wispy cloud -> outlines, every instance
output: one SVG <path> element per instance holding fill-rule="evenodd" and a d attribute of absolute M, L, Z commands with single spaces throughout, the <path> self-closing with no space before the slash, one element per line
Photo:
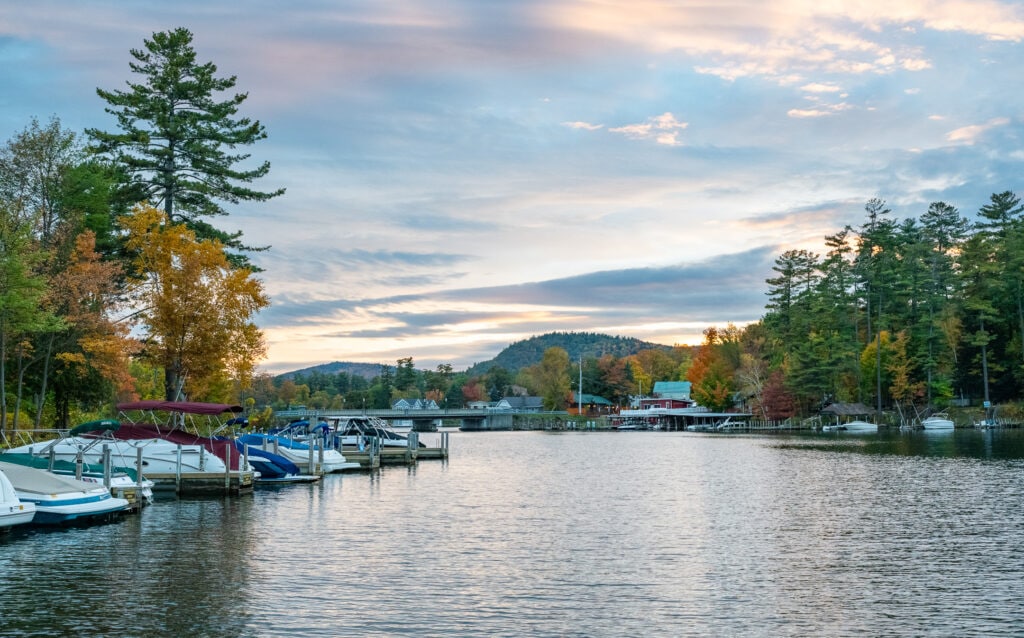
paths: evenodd
<path fill-rule="evenodd" d="M 575 121 L 577 122 L 564 122 L 563 126 L 573 129 L 581 130 L 594 131 L 602 129 L 604 125 L 600 124 L 593 124 L 585 122 Z"/>
<path fill-rule="evenodd" d="M 651 139 L 662 145 L 676 146 L 682 144 L 678 139 L 679 133 L 688 127 L 688 123 L 677 120 L 671 112 L 666 112 L 660 115 L 651 117 L 641 123 L 631 124 L 618 127 L 608 128 L 610 132 L 622 134 L 631 139 Z"/>
<path fill-rule="evenodd" d="M 947 140 L 954 143 L 973 144 L 977 142 L 980 137 L 994 128 L 1004 126 L 1010 123 L 1009 118 L 994 118 L 986 123 L 964 126 L 949 132 L 946 136 Z"/>

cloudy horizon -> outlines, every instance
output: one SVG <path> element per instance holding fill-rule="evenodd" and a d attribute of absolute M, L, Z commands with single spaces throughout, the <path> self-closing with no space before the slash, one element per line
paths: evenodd
<path fill-rule="evenodd" d="M 1020 80 L 1024 11 L 1016 2 L 919 0 L 902 3 L 734 2 L 720 7 L 690 0 L 468 2 L 250 2 L 41 2 L 0 6 L 0 75 L 6 88 L 0 109 L 0 131 L 6 141 L 36 118 L 58 117 L 68 130 L 116 128 L 94 89 L 121 89 L 131 77 L 128 53 L 157 31 L 188 27 L 200 62 L 213 61 L 221 76 L 237 75 L 237 91 L 249 93 L 241 113 L 264 124 L 269 138 L 244 150 L 272 167 L 256 188 L 288 192 L 266 203 L 240 204 L 214 224 L 271 250 L 253 255 L 273 304 L 256 318 L 270 346 L 263 370 L 279 372 L 335 361 L 386 363 L 411 355 L 420 369 L 448 363 L 458 370 L 491 358 L 510 343 L 552 331 L 608 333 L 662 344 L 697 343 L 708 325 L 745 324 L 762 317 L 774 259 L 793 247 L 823 252 L 824 236 L 865 223 L 864 203 L 881 197 L 899 217 L 922 215 L 933 201 L 946 201 L 971 218 L 994 192 L 1017 191 L 1023 161 Z"/>

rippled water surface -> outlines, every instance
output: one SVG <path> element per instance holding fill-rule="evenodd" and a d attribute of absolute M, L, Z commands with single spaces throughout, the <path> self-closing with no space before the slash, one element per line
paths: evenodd
<path fill-rule="evenodd" d="M 51 531 L 17 530 L 0 538 L 0 635 L 7 636 L 993 636 L 1024 635 L 1024 431 L 779 437 L 647 432 L 614 433 L 452 432 L 450 459 L 368 473 L 327 476 L 320 484 L 270 488 L 236 499 L 167 499 L 111 525 Z"/>

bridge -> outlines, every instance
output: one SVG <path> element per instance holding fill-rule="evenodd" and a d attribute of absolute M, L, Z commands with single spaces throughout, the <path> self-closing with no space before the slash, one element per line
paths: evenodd
<path fill-rule="evenodd" d="M 379 409 L 335 409 L 313 410 L 305 409 L 285 410 L 275 411 L 275 417 L 287 419 L 326 419 L 346 417 L 373 416 L 389 421 L 402 420 L 412 422 L 414 430 L 432 429 L 433 422 L 439 420 L 460 420 L 462 430 L 512 430 L 514 414 L 525 414 L 507 410 L 477 409 L 461 408 L 459 409 L 405 409 L 401 410 Z M 536 416 L 549 415 L 553 418 L 567 416 L 566 411 L 553 412 L 527 413 Z"/>

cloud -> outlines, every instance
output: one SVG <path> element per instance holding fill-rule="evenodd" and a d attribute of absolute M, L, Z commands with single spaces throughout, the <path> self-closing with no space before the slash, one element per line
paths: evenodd
<path fill-rule="evenodd" d="M 607 129 L 611 132 L 622 134 L 631 139 L 652 139 L 659 144 L 673 146 L 682 144 L 678 140 L 678 133 L 687 128 L 689 123 L 678 121 L 671 112 L 666 112 L 660 115 L 647 118 L 644 123 L 632 124 Z"/>
<path fill-rule="evenodd" d="M 805 118 L 814 118 L 831 116 L 854 107 L 844 102 L 842 103 L 828 105 L 822 104 L 815 108 L 805 109 L 791 109 L 786 113 L 789 117 L 798 119 Z"/>
<path fill-rule="evenodd" d="M 585 122 L 578 122 L 564 122 L 563 126 L 574 129 L 592 131 L 601 129 L 605 125 L 597 124 L 592 124 Z"/>
<path fill-rule="evenodd" d="M 953 130 L 946 134 L 946 139 L 951 142 L 956 143 L 960 143 L 969 145 L 973 144 L 983 135 L 994 128 L 1007 125 L 1011 121 L 1007 118 L 995 118 L 984 124 L 979 124 L 966 126 Z"/>
<path fill-rule="evenodd" d="M 811 93 L 837 93 L 843 91 L 838 85 L 831 83 L 825 83 L 815 82 L 800 87 L 800 90 Z"/>

